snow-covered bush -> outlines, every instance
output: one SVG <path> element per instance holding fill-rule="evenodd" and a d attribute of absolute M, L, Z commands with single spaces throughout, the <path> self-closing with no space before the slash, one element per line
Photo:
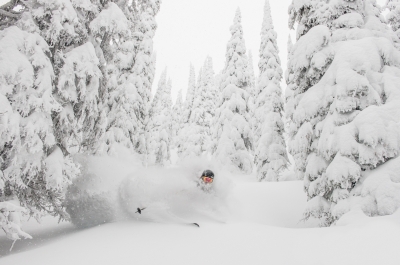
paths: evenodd
<path fill-rule="evenodd" d="M 218 108 L 215 115 L 213 137 L 217 140 L 216 149 L 214 155 L 223 164 L 234 171 L 240 171 L 246 173 L 251 173 L 253 165 L 251 153 L 253 149 L 253 136 L 252 134 L 249 99 L 252 97 L 249 91 L 249 77 L 247 67 L 247 59 L 242 27 L 240 10 L 238 9 L 235 16 L 233 25 L 230 29 L 232 36 L 227 46 L 226 61 L 221 83 L 222 91 Z"/>
<path fill-rule="evenodd" d="M 400 205 L 400 199 L 398 189 L 398 179 L 392 171 L 396 169 L 391 160 L 395 161 L 400 149 L 400 132 L 397 120 L 400 113 L 399 91 L 400 71 L 400 52 L 393 46 L 398 37 L 386 25 L 374 0 L 348 2 L 343 0 L 319 4 L 313 13 L 322 15 L 317 19 L 309 20 L 303 6 L 304 1 L 293 1 L 291 12 L 293 14 L 291 24 L 298 20 L 298 40 L 293 49 L 289 67 L 287 98 L 289 98 L 290 136 L 290 151 L 294 155 L 299 176 L 304 176 L 305 189 L 309 198 L 309 203 L 305 214 L 306 218 L 313 216 L 321 219 L 322 225 L 328 225 L 333 223 L 350 210 L 361 209 L 369 216 L 392 214 Z"/>
<path fill-rule="evenodd" d="M 269 0 L 265 0 L 264 19 L 261 34 L 260 56 L 259 67 L 260 74 L 255 95 L 256 100 L 254 113 L 255 113 L 254 137 L 255 147 L 255 164 L 257 167 L 257 176 L 258 180 L 279 181 L 281 173 L 286 169 L 288 161 L 287 159 L 286 146 L 284 138 L 284 124 L 282 120 L 283 106 L 282 92 L 280 85 L 282 77 L 282 72 L 278 51 L 276 31 L 274 31 Z"/>

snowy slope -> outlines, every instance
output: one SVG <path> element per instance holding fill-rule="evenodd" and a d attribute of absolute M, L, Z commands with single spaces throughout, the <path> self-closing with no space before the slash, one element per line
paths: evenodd
<path fill-rule="evenodd" d="M 0 264 L 12 265 L 17 264 L 25 264 L 28 260 L 30 265 L 42 264 L 94 264 L 98 265 L 107 264 L 251 264 L 294 264 L 298 265 L 329 264 L 382 264 L 389 265 L 400 264 L 400 212 L 390 217 L 368 218 L 356 213 L 344 217 L 338 226 L 329 228 L 305 228 L 305 226 L 316 226 L 313 222 L 307 224 L 297 223 L 306 204 L 301 182 L 259 183 L 236 179 L 231 206 L 231 215 L 225 223 L 207 217 L 200 221 L 201 228 L 192 225 L 151 223 L 132 220 L 123 221 L 85 230 L 76 230 L 70 224 L 55 225 L 54 221 L 46 219 L 46 223 L 37 230 L 31 224 L 24 229 L 33 235 L 33 244 L 27 240 L 17 242 L 11 256 L 7 253 L 10 243 L 2 235 L 0 239 L 1 255 L 8 255 L 0 259 Z M 45 228 L 50 233 L 44 233 Z"/>

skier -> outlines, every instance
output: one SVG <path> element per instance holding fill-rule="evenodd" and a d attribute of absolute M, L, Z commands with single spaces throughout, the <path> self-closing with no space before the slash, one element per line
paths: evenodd
<path fill-rule="evenodd" d="M 202 174 L 198 183 L 198 187 L 200 187 L 203 191 L 208 192 L 210 192 L 213 186 L 214 178 L 214 173 L 210 170 L 204 170 Z"/>
<path fill-rule="evenodd" d="M 211 192 L 213 185 L 212 185 L 214 181 L 214 173 L 210 170 L 204 170 L 199 179 L 198 178 L 197 186 L 201 188 L 200 189 L 207 193 Z M 141 215 L 142 213 L 146 208 L 147 207 L 139 208 L 139 207 L 135 210 L 138 210 L 134 213 L 137 213 Z M 189 223 L 199 227 L 200 227 L 199 224 L 195 223 Z"/>

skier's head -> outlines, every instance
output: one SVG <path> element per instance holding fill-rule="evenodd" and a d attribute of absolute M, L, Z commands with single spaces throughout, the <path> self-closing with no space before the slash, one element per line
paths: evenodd
<path fill-rule="evenodd" d="M 214 179 L 214 173 L 210 170 L 205 170 L 202 174 L 201 179 L 202 179 L 204 183 L 209 184 L 213 183 Z"/>

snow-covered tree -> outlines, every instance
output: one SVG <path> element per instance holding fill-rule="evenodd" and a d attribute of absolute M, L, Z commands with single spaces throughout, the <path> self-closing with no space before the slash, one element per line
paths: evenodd
<path fill-rule="evenodd" d="M 3 103 L 8 113 L 2 114 L 1 135 L 1 191 L 5 187 L 18 197 L 23 206 L 27 207 L 31 212 L 44 210 L 68 218 L 62 207 L 63 188 L 78 172 L 78 166 L 73 163 L 68 154 L 79 152 L 94 153 L 110 152 L 114 143 L 121 143 L 140 153 L 145 148 L 144 133 L 144 125 L 147 118 L 151 84 L 154 76 L 154 56 L 152 52 L 152 40 L 156 27 L 154 17 L 159 9 L 160 1 L 136 0 L 101 1 L 45 0 L 19 1 L 14 0 L 0 6 L 1 30 L 15 24 L 19 29 L 12 27 L 1 32 L 0 39 L 3 53 L 9 52 L 24 59 L 15 63 L 8 57 L 0 57 L 3 65 L 8 66 L 12 61 L 14 66 L 0 73 L 2 86 L 1 94 L 8 103 Z M 7 45 L 14 45 L 15 50 L 11 50 Z M 11 38 L 16 38 L 13 44 Z"/>
<path fill-rule="evenodd" d="M 109 24 L 107 31 L 99 32 L 101 42 L 99 43 L 107 63 L 104 71 L 106 88 L 108 93 L 106 97 L 108 108 L 108 122 L 105 135 L 98 149 L 99 153 L 106 152 L 113 155 L 116 146 L 121 145 L 140 154 L 145 154 L 146 150 L 145 131 L 145 126 L 147 122 L 151 92 L 155 68 L 155 58 L 153 52 L 153 39 L 157 26 L 155 22 L 155 17 L 160 7 L 160 1 L 134 0 L 136 1 L 117 1 L 115 4 L 111 2 L 106 5 L 102 12 L 95 19 L 100 27 L 106 28 L 103 23 Z M 101 14 L 105 14 L 104 19 L 99 19 Z M 113 45 L 108 45 L 109 41 Z"/>
<path fill-rule="evenodd" d="M 94 131 L 94 127 L 101 111 L 98 105 L 100 78 L 102 77 L 99 67 L 98 69 L 99 62 L 92 44 L 88 42 L 73 49 L 62 56 L 63 64 L 59 72 L 56 93 L 58 101 L 63 105 L 63 110 L 54 115 L 56 134 L 59 143 L 68 153 L 75 152 L 70 149 L 78 147 L 78 150 L 86 151 L 92 149 L 94 137 L 91 137 Z"/>
<path fill-rule="evenodd" d="M 211 144 L 211 128 L 215 113 L 216 98 L 218 98 L 218 92 L 214 82 L 214 74 L 212 61 L 211 57 L 207 57 L 202 68 L 200 69 L 198 84 L 194 96 L 192 109 L 189 121 L 186 127 L 182 130 L 181 137 L 185 137 L 183 141 L 181 139 L 180 153 L 182 158 L 200 156 L 208 154 L 210 152 Z"/>
<path fill-rule="evenodd" d="M 250 83 L 247 67 L 248 62 L 247 60 L 245 44 L 241 22 L 241 16 L 239 8 L 235 16 L 233 25 L 230 29 L 232 36 L 227 45 L 226 62 L 221 82 L 222 94 L 216 114 L 214 129 L 214 136 L 217 141 L 215 153 L 216 158 L 223 164 L 233 170 L 238 170 L 245 173 L 252 173 L 252 160 L 253 140 L 250 117 L 250 112 L 249 99 L 251 96 L 248 90 Z"/>
<path fill-rule="evenodd" d="M 305 48 L 307 40 L 309 49 L 301 51 L 296 48 L 302 45 L 298 43 L 300 37 L 307 33 L 311 28 L 322 23 L 326 23 L 328 10 L 329 10 L 327 3 L 316 1 L 312 1 L 307 4 L 298 1 L 294 1 L 289 8 L 290 19 L 289 17 L 289 28 L 294 29 L 295 22 L 298 22 L 296 35 L 297 41 L 295 47 L 292 49 L 291 58 L 288 63 L 286 74 L 286 78 L 287 88 L 285 92 L 286 104 L 286 118 L 288 122 L 289 130 L 288 132 L 289 140 L 288 144 L 289 150 L 295 162 L 295 170 L 298 179 L 303 179 L 306 166 L 307 157 L 309 152 L 310 138 L 306 131 L 300 131 L 301 135 L 293 125 L 293 118 L 298 102 L 302 95 L 307 90 L 322 77 L 326 70 L 325 68 L 310 69 L 311 67 L 309 63 L 296 67 L 296 61 L 311 61 L 305 56 L 312 56 L 315 52 L 326 44 L 324 38 L 315 39 L 307 38 L 303 38 L 304 43 L 302 48 Z M 297 145 L 296 136 L 304 141 L 303 142 L 307 141 L 307 144 Z M 329 56 L 326 63 L 329 64 Z M 320 36 L 327 37 L 327 36 L 320 34 Z M 299 58 L 295 57 L 303 56 Z"/>
<path fill-rule="evenodd" d="M 183 107 L 182 96 L 182 90 L 179 90 L 176 100 L 176 101 L 172 109 L 172 139 L 174 143 L 175 146 L 179 145 L 180 143 L 178 138 L 180 131 L 182 127 Z"/>
<path fill-rule="evenodd" d="M 203 67 L 204 71 L 203 73 L 202 88 L 202 92 L 204 100 L 203 101 L 205 121 L 205 125 L 208 129 L 210 137 L 211 135 L 211 129 L 212 125 L 215 115 L 216 108 L 219 102 L 220 92 L 215 82 L 215 73 L 213 67 L 213 61 L 211 57 L 207 57 L 204 63 Z"/>
<path fill-rule="evenodd" d="M 29 7 L 28 3 L 25 2 L 27 1 L 19 0 L 12 0 L 7 1 L 2 1 L 0 8 L 0 30 L 4 29 L 13 25 L 15 25 Z"/>
<path fill-rule="evenodd" d="M 190 66 L 190 71 L 188 85 L 186 96 L 186 99 L 184 103 L 183 122 L 183 123 L 187 123 L 190 119 L 191 114 L 192 110 L 195 93 L 196 89 L 195 76 L 195 70 L 192 64 Z"/>
<path fill-rule="evenodd" d="M 284 124 L 282 120 L 283 106 L 282 91 L 280 85 L 282 78 L 282 73 L 277 42 L 277 35 L 274 30 L 269 0 L 265 0 L 264 19 L 261 32 L 260 59 L 258 66 L 260 74 L 256 93 L 255 116 L 255 131 L 254 135 L 255 141 L 255 163 L 257 167 L 257 178 L 260 180 L 279 181 L 280 174 L 287 166 L 287 162 L 286 146 L 283 134 L 284 132 Z"/>
<path fill-rule="evenodd" d="M 115 156 L 117 146 L 122 145 L 129 149 L 133 152 L 133 148 L 132 137 L 138 129 L 134 108 L 138 97 L 136 93 L 134 85 L 130 82 L 132 78 L 128 69 L 132 68 L 136 52 L 137 42 L 132 35 L 133 22 L 128 19 L 121 8 L 117 4 L 110 2 L 104 6 L 103 10 L 91 21 L 90 25 L 91 31 L 96 40 L 95 44 L 101 52 L 97 54 L 104 63 L 102 68 L 103 78 L 100 88 L 99 102 L 107 116 L 107 122 L 104 135 L 96 146 L 96 153 L 107 153 Z"/>
<path fill-rule="evenodd" d="M 55 75 L 49 58 L 50 48 L 43 38 L 37 34 L 24 31 L 13 26 L 0 31 L 0 84 L 1 116 L 0 133 L 1 137 L 0 148 L 1 160 L 0 189 L 1 193 L 7 192 L 9 196 L 16 196 L 21 205 L 29 209 L 30 213 L 47 212 L 68 219 L 62 205 L 63 196 L 62 189 L 80 172 L 69 156 L 64 156 L 62 151 L 56 145 L 51 116 L 52 113 L 61 111 L 61 105 L 53 98 L 52 93 Z"/>
<path fill-rule="evenodd" d="M 254 71 L 253 60 L 253 58 L 251 50 L 249 50 L 248 55 L 248 65 L 249 83 L 249 88 L 248 90 L 251 96 L 249 99 L 249 105 L 251 120 L 251 124 L 254 135 L 254 131 L 256 124 L 255 125 L 256 120 L 254 116 L 255 107 L 256 95 L 256 79 Z"/>
<path fill-rule="evenodd" d="M 288 37 L 287 46 L 287 55 L 288 53 L 287 59 L 290 60 L 291 54 L 293 48 L 293 44 L 292 39 L 289 33 Z"/>
<path fill-rule="evenodd" d="M 192 106 L 191 115 L 188 121 L 193 120 L 194 110 L 200 106 L 201 105 L 201 101 L 197 98 L 202 94 L 202 91 L 200 91 L 203 87 L 203 73 L 205 73 L 203 67 L 199 69 L 199 71 L 196 84 L 195 92 L 193 96 L 193 102 Z"/>
<path fill-rule="evenodd" d="M 172 120 L 171 109 L 172 105 L 171 94 L 171 81 L 167 81 L 167 74 L 165 69 L 160 78 L 157 91 L 152 102 L 149 114 L 150 114 L 149 121 L 147 128 L 148 149 L 147 162 L 148 165 L 155 165 L 164 166 L 170 162 L 170 156 L 172 128 Z"/>
<path fill-rule="evenodd" d="M 397 122 L 400 111 L 399 93 L 400 69 L 400 54 L 394 46 L 397 37 L 386 25 L 374 0 L 320 2 L 314 6 L 295 0 L 290 8 L 291 17 L 290 26 L 298 22 L 298 40 L 293 48 L 292 57 L 289 63 L 288 90 L 290 102 L 288 111 L 291 122 L 290 127 L 290 150 L 296 159 L 296 166 L 299 174 L 304 176 L 305 187 L 309 200 L 305 215 L 306 218 L 313 216 L 321 219 L 323 225 L 328 225 L 334 222 L 349 210 L 360 209 L 370 216 L 390 214 L 400 207 L 399 189 L 395 183 L 400 181 L 396 173 L 396 163 L 400 145 L 398 141 L 400 134 Z"/>
<path fill-rule="evenodd" d="M 153 40 L 157 26 L 155 18 L 159 11 L 161 2 L 160 0 L 141 0 L 136 4 L 139 19 L 135 27 L 135 36 L 137 36 L 139 43 L 135 57 L 134 65 L 131 71 L 133 76 L 132 82 L 136 90 L 138 96 L 135 108 L 135 112 L 139 130 L 135 133 L 133 141 L 135 150 L 140 154 L 145 154 L 146 152 L 145 128 L 148 121 L 151 95 L 151 90 L 155 73 L 155 53 L 153 53 Z"/>
<path fill-rule="evenodd" d="M 104 70 L 105 80 L 105 86 L 108 92 L 106 96 L 109 110 L 106 133 L 98 152 L 114 153 L 113 146 L 123 145 L 132 151 L 142 154 L 146 154 L 145 127 L 149 114 L 151 91 L 155 68 L 155 56 L 153 52 L 153 39 L 157 25 L 155 21 L 155 17 L 159 10 L 161 1 L 135 0 L 121 0 L 114 3 L 106 3 L 104 7 L 114 5 L 114 10 L 107 17 L 111 20 L 107 23 L 113 26 L 101 38 L 100 46 L 107 64 Z"/>
<path fill-rule="evenodd" d="M 180 158 L 195 157 L 201 156 L 206 153 L 209 141 L 209 135 L 208 131 L 209 127 L 206 126 L 205 115 L 204 96 L 204 89 L 203 82 L 205 73 L 205 69 L 201 68 L 199 72 L 197 83 L 193 97 L 193 101 L 188 122 L 181 132 L 180 146 L 179 151 Z"/>
<path fill-rule="evenodd" d="M 215 77 L 214 84 L 215 82 L 216 87 L 220 93 L 221 91 L 222 93 L 222 80 L 223 74 L 221 70 L 220 73 L 216 74 Z"/>
<path fill-rule="evenodd" d="M 387 0 L 386 6 L 389 10 L 388 15 L 387 13 L 386 18 L 391 27 L 396 33 L 400 38 L 400 0 Z"/>
<path fill-rule="evenodd" d="M 185 158 L 188 144 L 188 137 L 190 137 L 192 128 L 191 127 L 191 116 L 195 97 L 196 89 L 195 71 L 192 63 L 190 66 L 188 86 L 186 94 L 186 99 L 183 105 L 182 118 L 181 123 L 182 121 L 182 128 L 179 133 L 177 138 L 178 156 L 181 158 Z"/>
<path fill-rule="evenodd" d="M 253 56 L 251 51 L 249 49 L 248 55 L 249 53 L 248 60 L 248 64 L 249 82 L 249 90 L 248 90 L 251 94 L 254 100 L 256 93 L 256 80 L 253 63 Z"/>
<path fill-rule="evenodd" d="M 99 103 L 99 90 L 101 74 L 98 68 L 104 63 L 98 60 L 98 52 L 88 32 L 95 30 L 90 28 L 90 23 L 96 15 L 102 16 L 98 12 L 97 6 L 89 1 L 52 0 L 48 1 L 34 0 L 29 3 L 29 9 L 23 13 L 17 24 L 20 28 L 28 32 L 40 34 L 50 47 L 49 57 L 54 71 L 54 79 L 55 87 L 53 92 L 57 100 L 63 107 L 60 112 L 53 113 L 54 128 L 57 144 L 65 154 L 73 153 L 79 151 L 92 151 L 103 131 L 98 129 L 104 127 L 105 121 L 101 119 Z"/>

